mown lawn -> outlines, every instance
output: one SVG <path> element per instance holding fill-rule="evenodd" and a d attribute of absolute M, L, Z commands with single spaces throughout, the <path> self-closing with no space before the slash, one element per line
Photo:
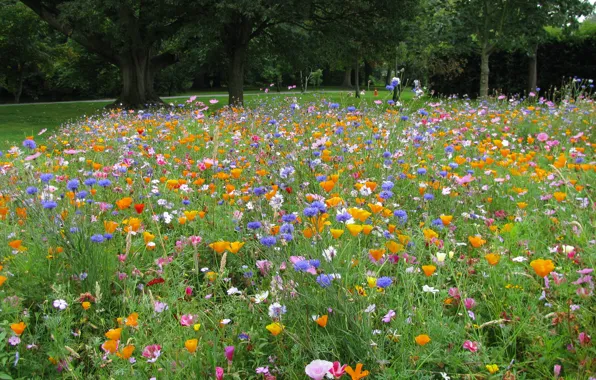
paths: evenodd
<path fill-rule="evenodd" d="M 50 136 L 51 132 L 66 123 L 102 112 L 109 102 L 96 102 L 59 103 L 49 104 L 26 104 L 14 106 L 0 106 L 0 149 L 7 149 L 12 146 L 17 145 L 27 136 L 36 135 L 46 128 L 45 136 Z M 353 97 L 353 92 L 349 91 L 313 92 L 305 94 L 278 94 L 274 92 L 266 95 L 262 93 L 249 93 L 245 96 L 247 106 L 253 106 L 259 103 L 265 96 L 272 97 L 278 97 L 297 96 L 300 103 L 307 103 L 322 98 L 326 98 L 331 102 L 342 102 L 342 104 L 351 104 L 356 105 L 360 102 Z M 370 103 L 374 100 L 384 99 L 389 95 L 384 91 L 380 91 L 378 97 L 374 97 L 373 92 L 366 92 L 361 101 Z M 217 96 L 212 97 L 220 101 L 215 105 L 210 105 L 210 110 L 215 110 L 227 104 L 227 96 Z M 165 100 L 166 104 L 178 104 L 187 101 L 188 95 L 183 97 Z M 406 92 L 401 96 L 404 101 L 412 99 L 414 93 Z M 202 97 L 197 99 L 209 104 L 209 98 Z M 44 136 L 35 139 L 43 143 Z"/>

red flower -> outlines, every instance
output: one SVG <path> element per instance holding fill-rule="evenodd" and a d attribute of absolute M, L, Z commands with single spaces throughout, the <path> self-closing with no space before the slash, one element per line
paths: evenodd
<path fill-rule="evenodd" d="M 291 194 L 293 190 L 292 189 L 291 187 L 286 187 L 286 189 L 285 189 L 288 194 Z"/>
<path fill-rule="evenodd" d="M 166 281 L 163 278 L 159 277 L 160 278 L 156 278 L 148 282 L 146 286 L 149 286 L 147 287 L 154 285 L 163 283 Z"/>
<path fill-rule="evenodd" d="M 135 204 L 134 207 L 136 211 L 138 214 L 142 213 L 142 212 L 144 208 L 144 204 Z"/>

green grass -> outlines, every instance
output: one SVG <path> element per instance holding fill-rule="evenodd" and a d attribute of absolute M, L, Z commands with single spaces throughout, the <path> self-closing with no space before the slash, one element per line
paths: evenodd
<path fill-rule="evenodd" d="M 17 145 L 27 136 L 36 135 L 43 129 L 47 129 L 46 135 L 35 139 L 40 142 L 44 142 L 44 136 L 48 136 L 63 124 L 88 116 L 94 115 L 101 112 L 109 102 L 93 102 L 59 103 L 49 104 L 27 104 L 12 106 L 0 106 L 0 149 L 7 149 L 12 146 Z M 387 91 L 380 91 L 379 96 L 375 98 L 372 92 L 368 92 L 359 100 L 347 95 L 354 92 L 346 90 L 341 92 L 311 92 L 304 94 L 297 92 L 293 94 L 277 94 L 273 92 L 267 95 L 260 93 L 248 92 L 244 99 L 249 107 L 265 97 L 273 97 L 278 96 L 283 97 L 294 96 L 298 97 L 301 104 L 321 99 L 325 99 L 332 102 L 339 102 L 356 105 L 363 101 L 369 104 L 374 100 L 379 99 L 384 100 L 387 95 Z M 215 97 L 220 101 L 217 105 L 209 107 L 216 110 L 227 104 L 227 95 Z M 176 104 L 185 102 L 191 94 L 187 96 L 164 100 L 167 104 L 171 103 Z M 402 100 L 409 100 L 413 98 L 413 93 L 409 92 L 402 93 Z M 198 100 L 208 103 L 209 98 L 199 98 Z"/>

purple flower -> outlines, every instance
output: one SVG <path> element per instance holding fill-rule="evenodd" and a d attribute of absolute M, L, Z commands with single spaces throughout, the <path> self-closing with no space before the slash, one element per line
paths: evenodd
<path fill-rule="evenodd" d="M 8 340 L 9 344 L 13 346 L 14 346 L 18 345 L 21 341 L 21 340 L 18 336 L 12 335 Z"/>
<path fill-rule="evenodd" d="M 382 321 L 385 323 L 390 323 L 392 319 L 396 316 L 396 314 L 394 310 L 389 310 L 387 314 L 382 318 Z"/>
<path fill-rule="evenodd" d="M 260 239 L 260 243 L 265 246 L 270 247 L 276 244 L 276 238 L 272 236 L 265 236 Z"/>
<path fill-rule="evenodd" d="M 392 283 L 392 279 L 389 277 L 380 277 L 382 278 L 378 278 L 376 283 L 377 287 L 384 288 L 385 288 L 389 287 Z"/>
<path fill-rule="evenodd" d="M 230 365 L 233 359 L 235 348 L 234 346 L 226 346 L 224 350 L 225 351 L 225 355 Z"/>
<path fill-rule="evenodd" d="M 23 141 L 23 146 L 30 149 L 35 149 L 37 145 L 36 145 L 35 141 L 31 140 L 32 139 L 27 139 Z"/>
<path fill-rule="evenodd" d="M 326 288 L 330 286 L 332 281 L 332 277 L 328 275 L 324 274 L 322 274 L 317 277 L 316 281 L 321 287 Z"/>

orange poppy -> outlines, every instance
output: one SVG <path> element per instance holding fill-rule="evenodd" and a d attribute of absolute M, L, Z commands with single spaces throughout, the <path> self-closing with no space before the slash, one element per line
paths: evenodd
<path fill-rule="evenodd" d="M 328 321 L 328 315 L 323 315 L 315 320 L 316 323 L 321 327 L 326 327 L 326 325 Z"/>
<path fill-rule="evenodd" d="M 425 275 L 425 276 L 430 277 L 436 270 L 436 266 L 432 265 L 425 265 L 421 267 L 423 268 L 422 269 Z"/>
<path fill-rule="evenodd" d="M 542 259 L 536 259 L 531 262 L 530 265 L 534 270 L 537 275 L 542 278 L 546 277 L 547 276 L 553 271 L 555 267 L 553 262 L 549 259 L 546 260 Z"/>
<path fill-rule="evenodd" d="M 22 321 L 18 323 L 14 323 L 10 325 L 11 330 L 18 336 L 20 336 L 24 331 L 26 327 L 26 324 Z"/>
<path fill-rule="evenodd" d="M 431 339 L 428 335 L 424 334 L 423 334 L 416 336 L 415 339 L 416 344 L 423 346 L 427 344 L 431 341 Z"/>
<path fill-rule="evenodd" d="M 363 364 L 362 363 L 358 363 L 355 370 L 350 366 L 346 366 L 345 372 L 350 375 L 352 380 L 358 380 L 363 378 L 369 375 L 369 371 L 368 370 L 362 371 Z"/>

